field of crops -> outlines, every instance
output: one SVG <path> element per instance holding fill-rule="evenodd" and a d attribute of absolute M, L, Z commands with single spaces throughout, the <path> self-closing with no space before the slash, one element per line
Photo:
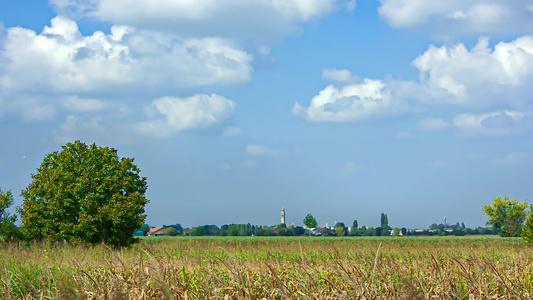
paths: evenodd
<path fill-rule="evenodd" d="M 103 245 L 93 247 L 50 244 L 15 244 L 0 246 L 0 299 L 280 299 L 531 299 L 533 295 L 533 248 L 523 244 L 520 239 L 492 237 L 442 237 L 330 238 L 302 237 L 295 238 L 259 237 L 214 237 L 210 238 L 192 237 L 159 237 L 144 239 L 130 249 L 112 250 Z"/>

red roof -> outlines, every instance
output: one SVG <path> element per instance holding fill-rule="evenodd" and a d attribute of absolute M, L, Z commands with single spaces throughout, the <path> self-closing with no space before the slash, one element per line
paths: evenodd
<path fill-rule="evenodd" d="M 163 234 L 163 232 L 157 232 L 163 229 L 163 227 L 153 227 L 155 228 L 151 228 L 147 234 L 147 236 L 149 236 L 157 234 Z"/>

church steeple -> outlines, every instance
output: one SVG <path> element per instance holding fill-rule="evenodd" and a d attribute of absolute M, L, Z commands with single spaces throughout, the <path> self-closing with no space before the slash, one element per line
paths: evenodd
<path fill-rule="evenodd" d="M 281 224 L 285 224 L 285 211 L 284 207 L 282 207 L 281 214 Z"/>

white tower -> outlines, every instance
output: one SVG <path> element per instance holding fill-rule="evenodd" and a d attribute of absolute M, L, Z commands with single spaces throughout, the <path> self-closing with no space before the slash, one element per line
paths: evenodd
<path fill-rule="evenodd" d="M 284 207 L 282 207 L 281 214 L 281 224 L 285 224 L 285 211 Z"/>

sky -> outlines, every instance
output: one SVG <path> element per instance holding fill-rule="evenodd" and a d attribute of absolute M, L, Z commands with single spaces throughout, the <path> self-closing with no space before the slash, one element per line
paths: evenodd
<path fill-rule="evenodd" d="M 306 213 L 313 213 L 320 226 L 337 221 L 351 224 L 355 218 L 360 226 L 380 226 L 380 213 L 387 213 L 391 227 L 426 228 L 447 218 L 448 223 L 464 222 L 467 227 L 484 226 L 487 219 L 481 209 L 499 195 L 524 200 L 532 199 L 533 131 L 533 3 L 527 0 L 450 0 L 446 1 L 420 0 L 136 0 L 0 0 L 0 187 L 14 191 L 16 207 L 24 203 L 19 193 L 28 186 L 46 154 L 60 150 L 62 145 L 76 140 L 116 148 L 120 157 L 132 157 L 148 181 L 147 223 L 153 226 L 180 223 L 185 227 L 209 224 L 249 223 L 270 226 L 279 223 L 281 207 L 285 207 L 287 224 L 301 225 Z"/>

